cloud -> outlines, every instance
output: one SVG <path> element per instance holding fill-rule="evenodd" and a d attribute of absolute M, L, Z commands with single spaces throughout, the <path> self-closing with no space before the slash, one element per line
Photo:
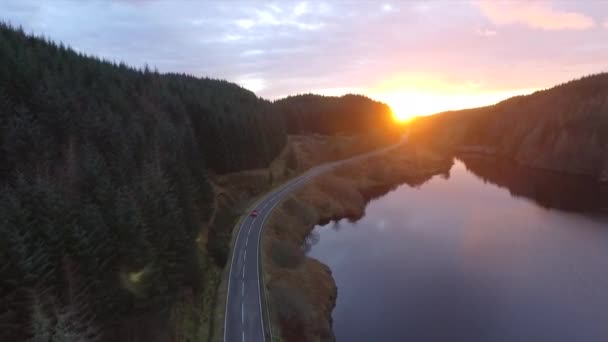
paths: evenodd
<path fill-rule="evenodd" d="M 312 91 L 336 96 L 349 92 L 362 92 L 374 97 L 376 85 L 396 74 L 410 74 L 417 69 L 424 77 L 394 83 L 395 89 L 411 87 L 426 89 L 425 80 L 438 76 L 447 83 L 466 86 L 455 90 L 470 93 L 481 91 L 499 91 L 547 86 L 580 75 L 598 71 L 605 67 L 608 45 L 604 43 L 607 29 L 570 32 L 566 35 L 559 31 L 523 30 L 516 25 L 500 26 L 494 22 L 485 23 L 478 6 L 459 1 L 447 2 L 359 1 L 299 0 L 287 1 L 271 0 L 255 2 L 248 0 L 197 2 L 150 1 L 146 2 L 94 0 L 78 1 L 0 0 L 0 12 L 4 20 L 70 45 L 80 51 L 136 66 L 151 65 L 163 72 L 182 72 L 234 81 L 255 91 L 258 95 L 273 99 L 281 96 Z M 601 13 L 608 13 L 608 2 L 559 2 L 566 11 L 596 15 L 598 28 L 603 22 Z M 509 17 L 525 3 L 507 6 L 499 3 L 493 7 L 510 9 Z M 382 4 L 392 4 L 392 12 L 382 12 Z M 404 96 L 400 93 L 394 96 L 397 101 Z"/>
<path fill-rule="evenodd" d="M 485 37 L 492 37 L 496 35 L 497 33 L 495 30 L 478 28 L 475 33 L 478 35 Z"/>
<path fill-rule="evenodd" d="M 308 3 L 306 2 L 299 2 L 295 7 L 293 12 L 295 16 L 300 16 L 305 14 L 309 12 Z"/>
<path fill-rule="evenodd" d="M 254 56 L 264 54 L 264 50 L 258 49 L 253 49 L 251 50 L 247 50 L 245 51 L 240 55 L 245 56 Z"/>
<path fill-rule="evenodd" d="M 220 41 L 228 42 L 233 41 L 237 41 L 243 39 L 243 36 L 234 34 L 226 34 Z"/>
<path fill-rule="evenodd" d="M 249 13 L 247 18 L 242 18 L 235 21 L 235 24 L 244 29 L 249 30 L 256 26 L 284 26 L 291 27 L 306 31 L 317 30 L 325 25 L 322 21 L 310 22 L 310 18 L 303 18 L 308 15 L 313 14 L 323 15 L 329 13 L 330 8 L 327 4 L 321 3 L 316 7 L 316 13 L 312 10 L 307 2 L 298 2 L 288 14 L 284 14 L 285 10 L 277 5 L 268 5 L 262 9 L 255 8 Z"/>
<path fill-rule="evenodd" d="M 594 26 L 593 19 L 581 13 L 569 11 L 562 11 L 551 7 L 549 3 L 545 2 L 516 2 L 512 3 L 489 1 L 480 1 L 476 3 L 483 14 L 496 25 L 523 24 L 534 28 L 546 30 L 582 30 L 590 28 Z"/>
<path fill-rule="evenodd" d="M 321 14 L 328 14 L 331 10 L 331 6 L 328 4 L 324 2 L 320 2 L 318 6 L 318 12 Z"/>
<path fill-rule="evenodd" d="M 426 13 L 431 11 L 434 7 L 434 6 L 432 3 L 428 2 L 414 2 L 412 8 L 413 10 L 418 13 Z"/>
<path fill-rule="evenodd" d="M 235 23 L 239 26 L 244 29 L 249 29 L 253 27 L 256 23 L 255 21 L 248 19 L 240 19 L 235 21 Z"/>
<path fill-rule="evenodd" d="M 270 4 L 266 6 L 274 12 L 277 13 L 281 13 L 283 12 L 282 7 L 281 9 L 278 5 L 274 4 Z"/>
<path fill-rule="evenodd" d="M 608 28 L 608 19 L 606 19 L 603 23 L 603 27 Z"/>

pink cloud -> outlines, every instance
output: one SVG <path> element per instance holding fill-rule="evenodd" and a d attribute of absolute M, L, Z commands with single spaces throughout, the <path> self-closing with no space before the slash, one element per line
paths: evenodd
<path fill-rule="evenodd" d="M 481 36 L 488 37 L 492 37 L 496 35 L 498 33 L 494 30 L 478 28 L 476 31 L 476 34 Z"/>
<path fill-rule="evenodd" d="M 549 3 L 545 2 L 516 2 L 512 3 L 489 1 L 478 1 L 477 4 L 483 14 L 496 25 L 521 24 L 527 25 L 533 28 L 548 30 L 583 30 L 594 26 L 594 22 L 592 18 L 576 12 L 562 11 L 551 7 Z"/>

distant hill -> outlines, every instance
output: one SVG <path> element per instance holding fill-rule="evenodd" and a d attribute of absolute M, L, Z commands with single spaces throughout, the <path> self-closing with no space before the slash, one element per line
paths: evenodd
<path fill-rule="evenodd" d="M 608 73 L 603 73 L 571 81 L 530 95 L 511 98 L 492 106 L 459 111 L 442 113 L 418 119 L 412 126 L 412 139 L 456 151 L 463 151 L 490 154 L 511 159 L 521 164 L 539 168 L 575 174 L 589 175 L 598 179 L 608 180 Z"/>
<path fill-rule="evenodd" d="M 224 267 L 233 221 L 240 213 L 228 215 L 221 223 L 222 234 L 209 234 L 206 253 L 198 247 L 197 235 L 216 208 L 214 188 L 209 176 L 267 167 L 285 147 L 288 132 L 307 133 L 307 129 L 289 130 L 285 121 L 293 122 L 294 107 L 304 116 L 324 107 L 323 116 L 306 116 L 305 123 L 325 134 L 357 134 L 383 127 L 383 121 L 369 119 L 384 113 L 385 108 L 361 97 L 332 100 L 332 106 L 327 108 L 322 97 L 314 97 L 304 103 L 285 101 L 285 106 L 278 106 L 233 83 L 181 74 L 162 74 L 147 67 L 139 69 L 81 54 L 61 44 L 30 35 L 0 23 L 0 341 L 40 340 L 67 341 L 131 340 L 149 331 L 157 340 L 164 340 L 156 331 L 170 331 L 172 309 L 179 293 L 189 293 L 191 305 L 211 305 L 215 300 L 194 291 L 211 278 L 219 278 L 219 272 L 207 274 L 204 265 Z"/>
<path fill-rule="evenodd" d="M 309 94 L 303 94 L 289 97 L 275 101 L 274 105 L 284 116 L 288 133 L 293 134 L 306 134 L 310 133 L 327 134 L 362 134 L 379 129 L 387 134 L 395 132 L 397 128 L 394 121 L 391 108 L 387 104 L 372 100 L 366 96 L 350 94 L 338 97 Z"/>

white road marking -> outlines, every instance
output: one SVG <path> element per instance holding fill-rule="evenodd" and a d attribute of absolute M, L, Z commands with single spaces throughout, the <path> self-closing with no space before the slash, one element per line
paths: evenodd
<path fill-rule="evenodd" d="M 247 249 L 245 246 L 243 258 L 243 262 L 245 262 L 246 258 Z M 246 240 L 246 247 L 247 245 L 247 241 L 249 240 Z"/>
<path fill-rule="evenodd" d="M 242 297 L 244 297 L 244 293 L 245 283 L 243 280 L 242 285 Z"/>
<path fill-rule="evenodd" d="M 242 277 L 243 281 L 245 277 L 245 264 L 243 264 Z"/>
<path fill-rule="evenodd" d="M 242 318 L 242 322 L 244 326 L 244 301 L 242 301 L 241 304 Z"/>
<path fill-rule="evenodd" d="M 274 203 L 263 218 L 258 234 L 256 259 L 256 263 L 258 268 L 257 276 L 258 290 L 259 295 L 260 317 L 260 321 L 262 329 L 263 337 L 263 341 L 266 340 L 265 336 L 265 332 L 263 320 L 262 299 L 262 294 L 260 284 L 260 280 L 259 276 L 261 271 L 261 265 L 259 261 L 259 256 L 260 252 L 259 249 L 261 245 L 260 238 L 261 240 L 261 233 L 263 229 L 265 223 L 268 217 L 276 205 L 282 202 L 279 200 Z M 270 326 L 270 331 L 271 339 L 272 341 L 272 329 Z"/>
<path fill-rule="evenodd" d="M 245 340 L 245 333 L 243 329 L 242 334 L 242 341 L 244 342 Z"/>
<path fill-rule="evenodd" d="M 227 324 L 228 318 L 228 306 L 230 295 L 230 288 L 232 269 L 234 262 L 236 252 L 236 248 L 238 244 L 240 234 L 246 222 L 246 219 L 241 225 L 239 228 L 235 242 L 235 250 L 233 250 L 230 267 L 228 281 L 228 286 L 226 302 L 225 309 L 224 335 L 224 341 L 226 341 Z M 250 226 L 251 228 L 251 224 L 250 222 Z"/>

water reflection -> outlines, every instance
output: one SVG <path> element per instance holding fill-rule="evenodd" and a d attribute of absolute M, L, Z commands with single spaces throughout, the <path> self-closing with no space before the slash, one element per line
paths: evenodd
<path fill-rule="evenodd" d="M 555 208 L 561 210 L 591 212 L 605 210 L 608 206 L 608 189 L 599 185 L 595 180 L 588 177 L 569 175 L 540 170 L 516 165 L 510 162 L 502 162 L 492 159 L 470 155 L 462 155 L 458 158 L 463 161 L 467 169 L 485 181 L 493 183 L 509 190 L 512 195 L 533 199 L 540 205 L 547 208 Z"/>
<path fill-rule="evenodd" d="M 608 221 L 605 216 L 587 213 L 601 207 L 594 199 L 603 197 L 593 194 L 593 188 L 566 178 L 554 178 L 553 188 L 545 174 L 535 177 L 503 164 L 496 170 L 478 160 L 457 161 L 449 174 L 435 177 L 419 187 L 401 186 L 369 203 L 364 217 L 356 222 L 341 221 L 316 228 L 309 254 L 329 265 L 338 286 L 337 305 L 333 313 L 335 333 L 339 342 L 376 341 L 498 341 L 604 342 L 608 333 L 608 242 Z M 585 213 L 563 211 L 582 208 Z"/>

